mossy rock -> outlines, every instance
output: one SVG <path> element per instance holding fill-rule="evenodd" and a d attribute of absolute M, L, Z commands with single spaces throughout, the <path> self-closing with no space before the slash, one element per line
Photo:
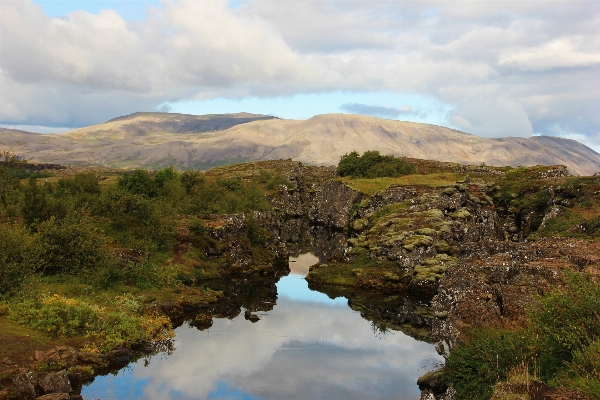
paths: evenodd
<path fill-rule="evenodd" d="M 398 275 L 391 272 L 385 272 L 383 275 L 386 280 L 396 282 L 398 282 L 402 279 Z"/>
<path fill-rule="evenodd" d="M 425 211 L 421 214 L 426 218 L 426 221 L 430 222 L 434 222 L 439 221 L 443 219 L 444 214 L 441 210 L 437 209 L 433 209 Z"/>
<path fill-rule="evenodd" d="M 426 247 L 433 245 L 434 241 L 432 237 L 424 235 L 417 235 L 419 234 L 408 237 L 404 240 L 403 244 L 403 248 L 408 251 L 413 251 L 417 247 L 421 246 Z"/>
<path fill-rule="evenodd" d="M 415 267 L 414 271 L 415 275 L 413 279 L 415 281 L 428 281 L 434 283 L 443 277 L 443 273 L 447 271 L 448 268 L 457 263 L 457 258 L 444 254 L 439 254 L 432 258 L 425 259 L 420 265 Z"/>
<path fill-rule="evenodd" d="M 394 235 L 389 236 L 385 237 L 385 242 L 384 242 L 387 247 L 390 247 L 403 242 L 409 235 L 409 233 L 407 232 L 401 232 L 400 234 Z"/>
<path fill-rule="evenodd" d="M 456 255 L 458 252 L 458 248 L 451 246 L 444 240 L 440 240 L 435 244 L 436 250 L 437 252 L 443 254 L 452 255 Z M 447 225 L 443 226 L 447 228 Z"/>
<path fill-rule="evenodd" d="M 483 202 L 477 197 L 473 195 L 469 195 L 469 200 L 474 203 L 477 204 L 479 204 Z"/>
<path fill-rule="evenodd" d="M 368 219 L 364 218 L 363 218 L 355 220 L 352 224 L 352 228 L 356 231 L 362 231 L 368 227 L 369 226 L 369 222 Z"/>
<path fill-rule="evenodd" d="M 419 205 L 420 204 L 429 204 L 434 203 L 438 201 L 440 196 L 437 194 L 424 194 L 418 198 Z"/>
<path fill-rule="evenodd" d="M 455 212 L 450 214 L 450 217 L 454 219 L 465 219 L 471 216 L 470 212 L 465 208 L 461 208 Z"/>
<path fill-rule="evenodd" d="M 448 187 L 443 190 L 443 193 L 449 196 L 451 196 L 458 191 L 457 190 L 455 187 Z"/>
<path fill-rule="evenodd" d="M 417 379 L 417 383 L 420 390 L 428 389 L 436 396 L 442 395 L 447 391 L 448 387 L 447 378 L 444 369 L 436 371 L 429 372 Z"/>
<path fill-rule="evenodd" d="M 428 228 L 423 228 L 416 230 L 416 233 L 420 235 L 430 236 L 433 237 L 437 235 L 436 231 L 434 229 Z"/>

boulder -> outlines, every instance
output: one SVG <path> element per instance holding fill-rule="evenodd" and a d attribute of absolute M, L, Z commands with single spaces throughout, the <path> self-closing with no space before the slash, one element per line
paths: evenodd
<path fill-rule="evenodd" d="M 69 393 L 73 390 L 69 381 L 67 371 L 62 369 L 61 371 L 53 373 L 48 374 L 47 376 L 40 380 L 40 385 L 45 394 L 56 393 Z"/>

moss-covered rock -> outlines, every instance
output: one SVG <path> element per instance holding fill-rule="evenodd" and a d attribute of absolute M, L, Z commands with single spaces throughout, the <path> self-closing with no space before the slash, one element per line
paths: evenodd
<path fill-rule="evenodd" d="M 444 254 L 438 254 L 434 257 L 426 259 L 419 265 L 415 267 L 413 281 L 417 282 L 420 281 L 425 281 L 434 283 L 443 277 L 443 273 L 450 267 L 456 264 L 457 258 Z"/>
<path fill-rule="evenodd" d="M 434 240 L 432 237 L 424 235 L 420 235 L 416 234 L 407 238 L 403 241 L 403 248 L 408 251 L 413 251 L 417 246 L 428 247 L 434 244 Z"/>
<path fill-rule="evenodd" d="M 465 208 L 461 208 L 455 212 L 450 214 L 450 217 L 454 219 L 465 219 L 471 216 L 471 213 Z"/>

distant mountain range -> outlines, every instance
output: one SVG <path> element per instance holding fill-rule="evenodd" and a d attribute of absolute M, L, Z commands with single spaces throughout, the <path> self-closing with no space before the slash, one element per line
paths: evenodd
<path fill-rule="evenodd" d="M 600 154 L 574 140 L 545 136 L 526 138 L 513 137 L 490 139 L 439 126 L 356 115 L 338 114 L 319 115 L 307 120 L 287 120 L 247 113 L 197 116 L 167 113 L 136 113 L 113 119 L 105 123 L 78 129 L 61 134 L 41 134 L 0 128 L 0 150 L 8 150 L 30 161 L 82 165 L 100 165 L 120 168 L 159 168 L 170 165 L 180 168 L 200 169 L 239 162 L 290 158 L 310 164 L 321 165 L 336 165 L 342 155 L 352 151 L 377 150 L 384 154 L 462 163 L 501 166 L 565 164 L 573 174 L 589 175 L 600 171 Z"/>

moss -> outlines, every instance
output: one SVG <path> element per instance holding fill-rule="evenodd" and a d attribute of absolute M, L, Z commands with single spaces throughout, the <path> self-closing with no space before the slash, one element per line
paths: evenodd
<path fill-rule="evenodd" d="M 312 267 L 306 279 L 310 284 L 356 287 L 372 290 L 387 291 L 396 291 L 402 288 L 404 275 L 402 270 L 396 263 L 384 260 L 374 259 L 367 258 L 367 252 L 362 250 L 349 262 L 332 262 Z"/>
<path fill-rule="evenodd" d="M 422 229 L 417 229 L 416 232 L 418 234 L 428 236 L 436 236 L 436 232 L 434 229 L 428 228 L 420 228 Z"/>
<path fill-rule="evenodd" d="M 418 198 L 419 205 L 420 204 L 431 204 L 437 202 L 439 199 L 439 195 L 437 194 L 426 193 L 428 194 L 424 194 Z"/>
<path fill-rule="evenodd" d="M 445 369 L 441 369 L 441 370 L 429 372 L 422 376 L 416 381 L 420 389 L 428 389 L 435 395 L 441 395 L 445 393 L 448 387 Z"/>
<path fill-rule="evenodd" d="M 471 215 L 467 209 L 465 208 L 461 208 L 455 212 L 450 214 L 450 217 L 454 219 L 465 219 L 471 216 Z"/>
<path fill-rule="evenodd" d="M 369 223 L 368 219 L 364 218 L 363 218 L 355 220 L 352 224 L 352 228 L 356 231 L 361 231 L 367 228 L 369 224 Z"/>
<path fill-rule="evenodd" d="M 446 254 L 454 256 L 458 253 L 458 248 L 456 247 L 451 246 L 444 240 L 439 240 L 435 245 L 437 253 Z"/>
<path fill-rule="evenodd" d="M 422 214 L 425 218 L 427 222 L 434 222 L 439 221 L 443 219 L 444 214 L 441 210 L 437 209 L 432 209 L 430 210 L 424 211 Z"/>
<path fill-rule="evenodd" d="M 404 231 L 400 233 L 395 235 L 386 236 L 386 238 L 385 243 L 384 241 L 385 246 L 390 247 L 401 243 L 409 236 L 409 232 Z"/>
<path fill-rule="evenodd" d="M 458 191 L 457 190 L 457 189 L 453 187 L 448 187 L 443 190 L 443 193 L 449 196 L 451 196 Z"/>
<path fill-rule="evenodd" d="M 419 234 L 408 237 L 404 240 L 403 244 L 403 248 L 408 251 L 413 251 L 415 248 L 420 246 L 425 247 L 429 247 L 434 243 L 434 239 L 432 237 L 424 235 L 417 235 Z"/>
<path fill-rule="evenodd" d="M 443 277 L 443 273 L 451 266 L 456 264 L 457 259 L 446 254 L 439 254 L 434 257 L 424 260 L 420 265 L 415 267 L 413 281 L 426 281 L 434 283 Z"/>

